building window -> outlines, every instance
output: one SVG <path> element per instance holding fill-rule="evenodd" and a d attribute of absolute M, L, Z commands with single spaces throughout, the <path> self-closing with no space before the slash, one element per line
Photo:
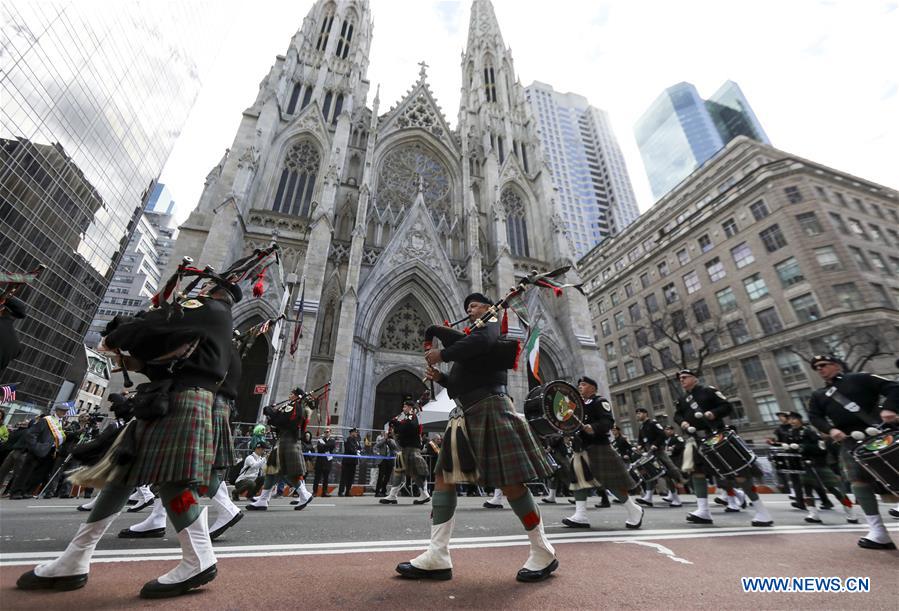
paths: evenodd
<path fill-rule="evenodd" d="M 867 241 L 870 241 L 870 238 L 864 229 L 862 224 L 858 219 L 849 218 L 849 227 L 851 232 L 857 236 L 862 238 Z"/>
<path fill-rule="evenodd" d="M 806 411 L 813 391 L 809 388 L 801 388 L 791 391 L 790 392 L 791 400 L 793 407 L 793 411 L 796 411 L 801 414 Z"/>
<path fill-rule="evenodd" d="M 528 239 L 524 205 L 520 196 L 514 190 L 506 188 L 501 195 L 501 203 L 506 212 L 507 217 L 506 222 L 507 237 L 511 252 L 515 257 L 529 257 L 529 251 Z"/>
<path fill-rule="evenodd" d="M 687 274 L 683 276 L 683 280 L 687 293 L 687 294 L 691 294 L 701 289 L 700 281 L 696 272 L 697 271 L 692 271 Z"/>
<path fill-rule="evenodd" d="M 700 299 L 692 304 L 692 310 L 697 323 L 702 323 L 711 318 L 711 314 L 705 299 Z"/>
<path fill-rule="evenodd" d="M 675 283 L 669 283 L 663 287 L 663 292 L 665 299 L 666 304 L 673 304 L 679 300 L 679 296 L 674 284 Z"/>
<path fill-rule="evenodd" d="M 717 329 L 710 329 L 702 332 L 700 337 L 703 345 L 708 351 L 710 353 L 715 353 L 721 350 L 719 334 Z"/>
<path fill-rule="evenodd" d="M 731 249 L 731 253 L 737 268 L 740 269 L 748 265 L 752 264 L 755 260 L 750 247 L 747 243 L 744 242 Z"/>
<path fill-rule="evenodd" d="M 615 312 L 614 317 L 616 329 L 620 331 L 624 329 L 626 325 L 623 311 L 620 311 L 616 313 Z"/>
<path fill-rule="evenodd" d="M 632 361 L 626 361 L 624 367 L 625 365 L 625 374 L 627 379 L 633 379 L 637 377 L 637 373 L 636 364 Z"/>
<path fill-rule="evenodd" d="M 611 384 L 616 384 L 620 383 L 620 378 L 619 373 L 617 367 L 609 367 L 609 378 Z"/>
<path fill-rule="evenodd" d="M 630 315 L 631 322 L 637 322 L 641 318 L 641 314 L 640 309 L 638 304 L 635 303 L 628 306 L 629 315 Z"/>
<path fill-rule="evenodd" d="M 843 235 L 849 234 L 848 228 L 839 214 L 831 212 L 829 214 L 832 223 L 837 230 Z"/>
<path fill-rule="evenodd" d="M 622 356 L 626 356 L 631 354 L 630 338 L 629 335 L 622 335 L 619 339 L 620 346 L 621 348 L 621 352 Z"/>
<path fill-rule="evenodd" d="M 687 327 L 686 317 L 685 316 L 683 310 L 674 310 L 671 314 L 672 327 L 675 332 L 679 333 L 686 329 Z"/>
<path fill-rule="evenodd" d="M 764 201 L 763 200 L 759 200 L 750 205 L 750 210 L 755 220 L 759 221 L 768 216 L 770 213 Z"/>
<path fill-rule="evenodd" d="M 778 332 L 782 330 L 783 326 L 775 308 L 771 307 L 759 311 L 755 314 L 765 335 L 770 335 Z"/>
<path fill-rule="evenodd" d="M 786 246 L 787 243 L 778 225 L 776 223 L 762 231 L 759 235 L 768 253 L 774 252 L 783 247 Z"/>
<path fill-rule="evenodd" d="M 300 93 L 301 94 L 302 84 L 298 82 L 294 84 L 294 85 L 287 109 L 287 114 L 292 114 L 295 112 Z"/>
<path fill-rule="evenodd" d="M 743 280 L 744 286 L 749 297 L 753 302 L 768 295 L 769 292 L 767 288 L 766 284 L 760 274 L 756 273 L 748 277 Z"/>
<path fill-rule="evenodd" d="M 796 215 L 797 222 L 798 222 L 802 231 L 809 237 L 813 237 L 822 234 L 822 228 L 814 211 Z"/>
<path fill-rule="evenodd" d="M 804 281 L 804 277 L 798 262 L 793 256 L 773 266 L 780 280 L 783 288 L 785 288 Z"/>
<path fill-rule="evenodd" d="M 348 20 L 344 20 L 341 29 L 339 41 L 336 50 L 336 56 L 342 59 L 347 59 L 353 34 L 354 25 Z"/>
<path fill-rule="evenodd" d="M 794 186 L 789 186 L 784 189 L 787 198 L 790 203 L 798 203 L 804 200 L 798 187 Z"/>
<path fill-rule="evenodd" d="M 814 251 L 817 261 L 823 270 L 830 271 L 842 269 L 842 266 L 838 256 L 834 248 L 830 246 L 816 248 Z"/>
<path fill-rule="evenodd" d="M 686 265 L 690 260 L 690 258 L 686 249 L 687 248 L 682 248 L 676 252 L 676 256 L 678 261 L 681 266 Z"/>
<path fill-rule="evenodd" d="M 808 293 L 790 300 L 791 305 L 799 323 L 803 323 L 821 319 L 821 314 L 819 308 L 812 294 Z"/>
<path fill-rule="evenodd" d="M 617 359 L 617 353 L 616 346 L 614 342 L 610 342 L 605 344 L 606 351 L 608 360 L 613 361 Z"/>
<path fill-rule="evenodd" d="M 899 258 L 895 257 L 889 257 L 890 261 L 893 267 L 894 272 L 898 274 L 899 274 Z"/>
<path fill-rule="evenodd" d="M 806 379 L 802 366 L 802 359 L 789 347 L 785 347 L 774 351 L 775 361 L 778 367 L 780 376 L 783 382 L 788 383 Z"/>
<path fill-rule="evenodd" d="M 610 299 L 612 307 L 618 306 L 620 302 L 619 295 L 617 291 L 611 292 Z"/>
<path fill-rule="evenodd" d="M 779 421 L 776 413 L 781 410 L 774 395 L 763 395 L 755 398 L 756 403 L 761 417 L 764 422 L 770 424 L 775 424 Z"/>
<path fill-rule="evenodd" d="M 625 293 L 627 298 L 633 297 L 634 293 L 634 289 L 632 284 L 630 283 L 626 283 L 624 289 L 625 289 Z"/>
<path fill-rule="evenodd" d="M 649 344 L 648 334 L 646 328 L 639 328 L 635 333 L 636 344 L 638 348 L 643 348 Z"/>
<path fill-rule="evenodd" d="M 631 391 L 631 396 L 632 402 L 635 407 L 638 407 L 643 405 L 642 393 L 642 389 L 636 389 Z"/>
<path fill-rule="evenodd" d="M 736 235 L 738 231 L 738 227 L 732 218 L 725 220 L 722 224 L 722 228 L 726 237 L 730 238 Z"/>
<path fill-rule="evenodd" d="M 327 44 L 329 35 L 334 18 L 334 12 L 331 8 L 324 18 L 316 46 L 316 51 L 325 51 Z"/>
<path fill-rule="evenodd" d="M 886 240 L 883 234 L 878 227 L 872 224 L 869 224 L 868 228 L 873 237 L 874 240 L 881 242 L 889 246 L 889 241 Z"/>
<path fill-rule="evenodd" d="M 640 279 L 641 287 L 645 289 L 646 288 L 648 287 L 650 283 L 650 279 L 648 273 L 644 273 L 640 275 Z"/>
<path fill-rule="evenodd" d="M 871 267 L 862 251 L 856 247 L 850 246 L 848 248 L 852 255 L 855 262 L 862 271 L 872 271 Z"/>
<path fill-rule="evenodd" d="M 706 263 L 706 270 L 712 283 L 725 277 L 726 275 L 723 264 L 717 256 Z"/>
<path fill-rule="evenodd" d="M 739 345 L 747 342 L 751 340 L 751 337 L 743 319 L 737 319 L 728 323 L 727 324 L 727 328 L 734 345 Z"/>
<path fill-rule="evenodd" d="M 848 207 L 847 201 L 846 200 L 843 194 L 839 192 L 834 193 L 837 199 L 839 204 L 843 207 Z"/>
<path fill-rule="evenodd" d="M 602 336 L 606 337 L 610 336 L 612 333 L 610 321 L 607 319 L 601 321 L 601 326 Z"/>
<path fill-rule="evenodd" d="M 655 293 L 650 293 L 645 297 L 644 301 L 646 305 L 648 311 L 651 313 L 657 312 L 659 308 L 657 298 Z"/>
<path fill-rule="evenodd" d="M 659 350 L 659 352 L 663 368 L 670 368 L 678 366 L 677 362 L 673 359 L 672 355 L 671 348 L 666 346 Z"/>
<path fill-rule="evenodd" d="M 879 303 L 883 306 L 889 308 L 893 306 L 892 302 L 887 291 L 886 290 L 883 285 L 875 283 L 870 283 L 875 292 L 878 298 Z"/>
<path fill-rule="evenodd" d="M 767 388 L 769 384 L 761 359 L 757 356 L 752 356 L 741 360 L 741 366 L 748 383 L 752 390 L 757 390 L 761 388 Z"/>
<path fill-rule="evenodd" d="M 845 309 L 854 310 L 862 307 L 863 303 L 861 293 L 854 283 L 851 282 L 834 285 L 833 288 L 838 304 Z"/>
<path fill-rule="evenodd" d="M 733 372 L 728 364 L 713 367 L 713 372 L 716 382 L 718 388 L 727 394 L 730 391 L 735 390 L 736 386 Z"/>
<path fill-rule="evenodd" d="M 670 273 L 669 270 L 668 261 L 664 260 L 657 265 L 657 267 L 660 277 L 665 277 Z"/>
<path fill-rule="evenodd" d="M 660 409 L 664 408 L 664 401 L 660 384 L 656 383 L 657 384 L 649 384 L 648 389 L 649 397 L 651 405 L 654 411 Z M 646 370 L 648 374 L 650 370 Z"/>
<path fill-rule="evenodd" d="M 819 198 L 823 201 L 828 202 L 830 201 L 828 197 L 827 193 L 823 188 L 819 186 L 815 186 L 815 189 L 817 193 Z"/>
<path fill-rule="evenodd" d="M 310 212 L 313 194 L 320 161 L 319 153 L 311 142 L 303 141 L 292 146 L 286 157 L 276 192 L 272 211 L 299 216 L 308 216 Z"/>
<path fill-rule="evenodd" d="M 717 292 L 716 295 L 717 300 L 722 313 L 728 312 L 737 308 L 737 302 L 736 297 L 733 291 L 730 287 L 728 287 Z"/>
<path fill-rule="evenodd" d="M 496 102 L 497 100 L 495 78 L 495 73 L 492 64 L 487 64 L 484 69 L 484 77 L 486 97 L 487 102 Z"/>
<path fill-rule="evenodd" d="M 706 234 L 707 235 L 700 236 L 697 241 L 700 249 L 702 253 L 707 252 L 712 249 L 713 245 L 710 237 Z"/>
<path fill-rule="evenodd" d="M 876 271 L 886 275 L 892 275 L 891 271 L 880 254 L 869 250 L 868 254 L 875 270 Z"/>

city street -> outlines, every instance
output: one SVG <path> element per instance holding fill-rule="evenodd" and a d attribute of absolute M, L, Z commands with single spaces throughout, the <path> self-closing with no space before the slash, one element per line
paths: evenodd
<path fill-rule="evenodd" d="M 692 507 L 647 509 L 642 531 L 623 530 L 624 511 L 619 506 L 588 511 L 593 529 L 573 531 L 560 524 L 573 510 L 567 502 L 541 507 L 550 539 L 556 547 L 561 567 L 551 580 L 538 584 L 518 584 L 513 576 L 526 557 L 526 539 L 512 511 L 481 509 L 484 498 L 460 498 L 453 541 L 454 577 L 450 582 L 421 583 L 396 579 L 393 566 L 416 555 L 427 543 L 429 506 L 412 506 L 411 499 L 401 497 L 399 506 L 383 506 L 373 497 L 317 499 L 302 512 L 295 512 L 286 499 L 277 499 L 267 512 L 250 513 L 215 543 L 219 564 L 218 578 L 186 599 L 151 602 L 136 598 L 141 585 L 171 568 L 180 555 L 172 528 L 164 539 L 127 540 L 116 538 L 117 531 L 146 517 L 149 510 L 120 516 L 98 546 L 88 586 L 70 593 L 17 592 L 14 580 L 31 565 L 58 554 L 85 516 L 71 500 L 0 502 L 0 583 L 4 608 L 35 609 L 64 603 L 72 608 L 179 607 L 230 609 L 264 606 L 279 608 L 310 605 L 321 608 L 381 604 L 399 608 L 415 607 L 568 608 L 679 606 L 689 608 L 826 608 L 864 605 L 868 609 L 893 609 L 899 593 L 899 553 L 862 550 L 854 543 L 867 529 L 846 524 L 841 511 L 821 512 L 825 525 L 809 527 L 784 495 L 764 495 L 776 523 L 773 529 L 750 528 L 751 510 L 732 515 L 714 509 L 715 527 L 688 526 L 683 515 Z M 740 577 L 823 577 L 870 577 L 870 593 L 743 593 Z M 887 518 L 893 538 L 899 539 L 899 521 Z"/>

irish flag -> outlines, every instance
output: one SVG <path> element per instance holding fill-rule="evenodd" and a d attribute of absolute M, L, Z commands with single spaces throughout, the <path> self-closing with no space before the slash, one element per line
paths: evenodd
<path fill-rule="evenodd" d="M 539 371 L 539 327 L 535 325 L 531 327 L 526 346 L 528 365 L 528 373 L 529 389 L 532 389 L 542 384 Z"/>

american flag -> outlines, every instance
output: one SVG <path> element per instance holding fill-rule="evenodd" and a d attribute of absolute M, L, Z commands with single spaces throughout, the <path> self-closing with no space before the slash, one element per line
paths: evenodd
<path fill-rule="evenodd" d="M 268 319 L 260 326 L 258 331 L 258 335 L 264 335 L 269 330 L 271 323 L 271 319 Z"/>
<path fill-rule="evenodd" d="M 9 385 L 4 385 L 0 386 L 0 391 L 2 391 L 2 399 L 0 402 L 4 403 L 14 401 L 16 398 L 16 384 L 11 384 Z"/>

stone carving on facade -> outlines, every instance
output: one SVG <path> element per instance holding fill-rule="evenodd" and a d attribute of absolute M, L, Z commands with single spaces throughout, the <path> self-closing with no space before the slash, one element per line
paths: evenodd
<path fill-rule="evenodd" d="M 445 133 L 441 119 L 437 114 L 424 92 L 420 92 L 402 114 L 396 119 L 396 125 L 400 128 L 408 128 L 417 127 L 430 132 L 439 138 L 443 137 Z"/>
<path fill-rule="evenodd" d="M 226 148 L 222 158 L 219 162 L 207 175 L 204 183 L 204 187 L 209 185 L 214 182 L 220 177 L 230 152 L 230 148 Z"/>
<path fill-rule="evenodd" d="M 420 262 L 426 267 L 436 272 L 442 271 L 437 259 L 438 254 L 435 249 L 434 243 L 430 240 L 422 221 L 419 219 L 410 227 L 405 236 L 405 242 L 391 256 L 387 263 L 398 267 L 413 261 Z"/>
<path fill-rule="evenodd" d="M 250 145 L 245 148 L 243 153 L 238 160 L 238 168 L 243 169 L 247 169 L 252 172 L 255 172 L 258 166 L 260 156 L 260 152 L 255 145 Z"/>

